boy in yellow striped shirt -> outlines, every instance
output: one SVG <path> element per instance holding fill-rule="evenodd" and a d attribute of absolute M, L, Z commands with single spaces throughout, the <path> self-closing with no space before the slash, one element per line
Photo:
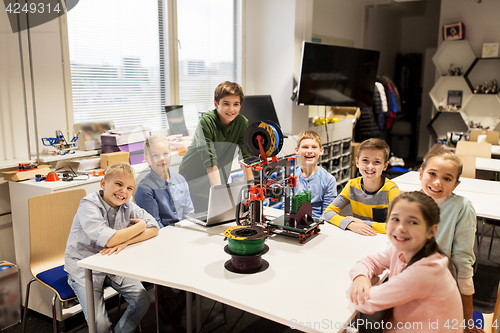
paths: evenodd
<path fill-rule="evenodd" d="M 323 214 L 323 218 L 333 224 L 343 229 L 348 229 L 352 231 L 363 235 L 370 236 L 386 232 L 385 223 L 390 202 L 399 194 L 399 190 L 396 184 L 392 181 L 382 176 L 382 172 L 388 167 L 388 162 L 390 149 L 386 142 L 377 138 L 372 138 L 362 142 L 359 147 L 356 159 L 356 165 L 361 173 L 361 177 L 351 179 L 334 201 L 326 208 Z M 340 216 L 339 213 L 349 203 L 351 204 L 353 216 Z"/>

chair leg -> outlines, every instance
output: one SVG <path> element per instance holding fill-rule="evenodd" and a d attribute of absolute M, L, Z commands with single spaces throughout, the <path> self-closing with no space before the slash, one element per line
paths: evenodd
<path fill-rule="evenodd" d="M 52 309 L 53 329 L 53 333 L 58 333 L 57 327 L 56 308 L 57 295 L 55 293 L 52 299 Z"/>
<path fill-rule="evenodd" d="M 488 260 L 490 260 L 490 256 L 491 252 L 493 239 L 495 230 L 495 225 L 493 225 L 492 233 L 490 241 L 489 251 L 488 254 Z"/>
<path fill-rule="evenodd" d="M 158 285 L 156 284 L 154 284 L 155 298 L 155 307 L 156 323 L 156 327 L 157 333 L 159 333 L 159 310 L 158 293 Z"/>
<path fill-rule="evenodd" d="M 482 219 L 482 223 L 481 234 L 478 246 L 478 254 L 477 259 L 481 258 L 480 257 L 480 254 L 481 250 L 482 242 L 484 234 L 484 228 L 485 224 L 486 224 L 484 219 Z"/>
<path fill-rule="evenodd" d="M 30 288 L 32 282 L 36 281 L 35 277 L 34 279 L 33 277 L 27 285 L 26 290 L 26 295 L 24 309 L 22 324 L 22 333 L 25 333 L 26 331 L 26 325 L 28 309 L 29 296 Z"/>

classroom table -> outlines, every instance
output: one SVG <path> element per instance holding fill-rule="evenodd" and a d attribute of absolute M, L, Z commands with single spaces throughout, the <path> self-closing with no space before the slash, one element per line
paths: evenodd
<path fill-rule="evenodd" d="M 500 201 L 500 182 L 483 180 L 468 178 L 460 178 L 461 182 L 453 192 L 469 199 L 472 203 L 478 217 L 491 219 L 500 220 L 500 205 L 498 204 Z M 401 191 L 413 191 L 421 189 L 421 183 L 419 179 L 419 173 L 415 171 L 410 171 L 392 179 L 398 186 Z"/>
<path fill-rule="evenodd" d="M 369 237 L 342 230 L 330 224 L 321 225 L 321 232 L 313 236 L 304 244 L 299 244 L 297 240 L 283 236 L 274 235 L 266 240 L 269 250 L 262 258 L 270 264 L 266 271 L 253 274 L 239 274 L 230 272 L 224 268 L 224 263 L 231 258 L 223 249 L 227 242 L 219 231 L 226 228 L 220 226 L 212 232 L 204 232 L 198 228 L 190 229 L 186 227 L 168 227 L 161 229 L 158 236 L 143 242 L 129 246 L 117 255 L 106 256 L 98 254 L 79 261 L 78 265 L 86 270 L 86 288 L 92 296 L 92 270 L 134 278 L 143 281 L 185 290 L 232 306 L 306 332 L 338 332 L 343 330 L 342 324 L 349 321 L 355 314 L 348 306 L 347 291 L 351 283 L 348 273 L 358 260 L 367 255 L 385 249 L 389 243 L 386 234 Z M 93 314 L 93 302 L 88 301 L 88 313 Z M 89 332 L 95 332 L 95 325 L 90 324 Z M 89 319 L 89 324 L 95 321 Z"/>
<path fill-rule="evenodd" d="M 496 159 L 486 158 L 476 157 L 476 169 L 479 170 L 491 171 L 496 173 L 500 172 L 500 159 Z"/>

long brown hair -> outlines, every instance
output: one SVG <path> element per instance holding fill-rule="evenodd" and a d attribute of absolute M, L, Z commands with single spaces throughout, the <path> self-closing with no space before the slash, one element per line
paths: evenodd
<path fill-rule="evenodd" d="M 419 207 L 428 229 L 435 225 L 438 225 L 440 221 L 440 209 L 435 200 L 424 193 L 419 191 L 414 191 L 410 192 L 403 192 L 396 197 L 391 203 L 388 215 L 387 224 L 394 206 L 403 199 L 411 203 L 416 203 Z M 444 256 L 447 256 L 439 247 L 434 236 L 433 238 L 428 239 L 420 251 L 416 253 L 408 263 L 407 266 L 408 267 L 419 260 L 429 256 L 435 253 L 439 253 Z M 455 277 L 455 266 L 449 257 L 449 269 Z"/>

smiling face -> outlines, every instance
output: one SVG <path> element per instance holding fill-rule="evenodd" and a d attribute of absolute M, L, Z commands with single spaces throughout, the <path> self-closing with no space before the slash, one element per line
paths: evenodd
<path fill-rule="evenodd" d="M 363 176 L 364 181 L 369 181 L 374 180 L 379 181 L 382 175 L 382 172 L 386 170 L 389 162 L 385 162 L 384 151 L 377 149 L 364 149 L 359 153 L 359 157 L 356 157 L 356 165 L 359 169 L 360 174 Z"/>
<path fill-rule="evenodd" d="M 437 224 L 428 227 L 421 210 L 419 203 L 409 201 L 405 199 L 401 199 L 393 205 L 386 226 L 387 234 L 391 243 L 397 250 L 402 252 L 408 264 L 412 257 L 422 249 L 428 239 L 431 239 L 435 234 L 437 230 Z"/>
<path fill-rule="evenodd" d="M 169 178 L 168 177 L 168 167 L 170 166 L 171 158 L 170 149 L 168 143 L 164 141 L 159 141 L 151 145 L 145 155 L 145 159 L 148 163 L 153 171 L 159 176 L 165 179 Z"/>
<path fill-rule="evenodd" d="M 323 155 L 324 150 L 316 140 L 312 139 L 304 139 L 300 142 L 300 146 L 295 148 L 295 151 L 299 158 L 302 167 L 309 168 L 316 168 L 318 160 L 321 155 Z"/>
<path fill-rule="evenodd" d="M 232 121 L 238 116 L 241 106 L 241 101 L 240 96 L 234 95 L 228 95 L 221 98 L 219 102 L 215 101 L 214 102 L 218 114 L 221 121 L 224 126 L 229 126 Z"/>
<path fill-rule="evenodd" d="M 444 159 L 437 156 L 435 157 L 431 157 L 427 162 L 424 169 L 420 171 L 420 179 L 423 192 L 434 199 L 440 199 L 449 195 L 456 187 L 460 183 L 458 180 L 458 170 L 457 166 L 453 161 Z"/>
<path fill-rule="evenodd" d="M 100 184 L 103 191 L 103 200 L 110 206 L 115 209 L 121 205 L 129 200 L 133 193 L 135 185 L 135 179 L 133 175 L 127 174 L 122 172 L 118 172 L 107 179 L 102 177 Z"/>

